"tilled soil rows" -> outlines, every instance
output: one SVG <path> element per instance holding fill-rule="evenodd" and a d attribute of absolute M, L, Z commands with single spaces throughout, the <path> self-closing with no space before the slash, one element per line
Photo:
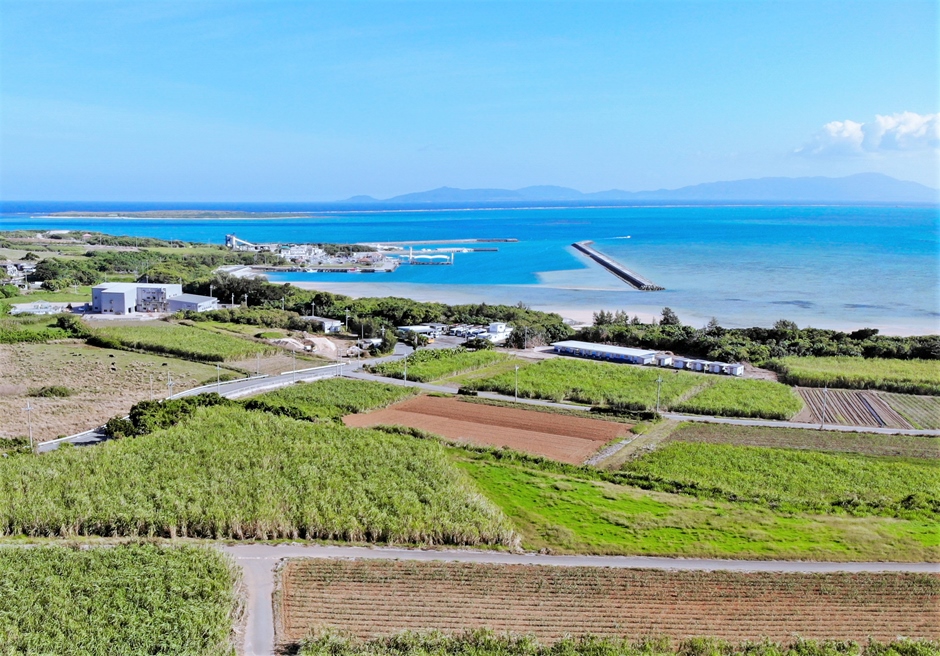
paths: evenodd
<path fill-rule="evenodd" d="M 715 572 L 365 560 L 299 559 L 286 562 L 276 596 L 278 641 L 282 647 L 298 642 L 314 630 L 335 629 L 366 639 L 407 630 L 439 630 L 447 632 L 484 627 L 500 632 L 530 633 L 543 640 L 554 641 L 569 633 L 632 638 L 661 634 L 676 640 L 697 636 L 713 636 L 736 642 L 766 638 L 787 642 L 798 635 L 805 638 L 866 641 L 870 638 L 890 641 L 899 637 L 940 639 L 940 576 L 896 573 L 846 573 L 820 574 Z"/>
<path fill-rule="evenodd" d="M 817 388 L 796 388 L 806 404 L 804 410 L 793 420 L 811 423 L 822 423 L 825 406 L 825 423 L 831 424 L 910 429 L 914 427 L 875 392 L 867 391 L 831 389 L 827 391 Z"/>
<path fill-rule="evenodd" d="M 450 439 L 484 445 L 510 448 L 574 464 L 581 463 L 606 443 L 626 433 L 630 425 L 550 413 L 469 403 L 450 398 L 422 396 L 374 412 L 343 417 L 347 426 L 364 427 L 380 425 L 403 425 L 428 431 Z"/>

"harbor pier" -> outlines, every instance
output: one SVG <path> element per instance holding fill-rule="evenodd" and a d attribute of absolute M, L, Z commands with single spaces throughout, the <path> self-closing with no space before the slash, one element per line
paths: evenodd
<path fill-rule="evenodd" d="M 617 277 L 638 290 L 645 291 L 658 291 L 666 289 L 657 285 L 651 281 L 626 267 L 592 247 L 593 241 L 588 240 L 574 243 L 572 246 L 592 259 Z"/>

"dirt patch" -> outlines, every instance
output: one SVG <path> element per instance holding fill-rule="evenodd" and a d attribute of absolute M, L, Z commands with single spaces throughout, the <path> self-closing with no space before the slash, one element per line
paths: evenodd
<path fill-rule="evenodd" d="M 135 402 L 150 398 L 150 380 L 152 375 L 154 398 L 163 398 L 169 394 L 167 373 L 171 374 L 174 393 L 194 387 L 216 377 L 216 367 L 197 363 L 150 355 L 93 347 L 78 343 L 0 345 L 0 438 L 26 436 L 28 432 L 26 406 L 28 401 L 32 410 L 30 416 L 34 438 L 41 441 L 79 432 L 99 426 L 115 415 L 126 414 Z M 61 385 L 69 388 L 73 394 L 67 398 L 47 397 L 25 397 L 29 389 L 48 385 Z"/>
<path fill-rule="evenodd" d="M 452 398 L 421 396 L 375 412 L 344 417 L 347 426 L 364 427 L 386 424 L 402 425 L 422 429 L 453 440 L 488 446 L 505 447 L 573 464 L 581 463 L 606 443 L 627 433 L 630 426 L 625 424 L 517 409 L 462 402 Z"/>
<path fill-rule="evenodd" d="M 899 635 L 930 639 L 940 638 L 940 576 L 904 574 L 820 574 L 713 572 L 392 561 L 304 559 L 289 561 L 283 570 L 278 598 L 277 637 L 282 646 L 297 642 L 312 630 L 329 628 L 368 638 L 409 630 L 439 630 L 447 632 L 483 627 L 502 632 L 530 633 L 546 641 L 558 640 L 568 633 L 635 638 L 647 635 L 664 635 L 676 640 L 697 636 L 713 636 L 736 642 L 766 638 L 789 642 L 796 634 L 805 638 L 867 641 L 869 637 L 891 641 Z"/>

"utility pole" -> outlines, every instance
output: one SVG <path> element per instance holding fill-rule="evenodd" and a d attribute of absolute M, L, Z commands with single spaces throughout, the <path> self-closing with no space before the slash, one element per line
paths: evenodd
<path fill-rule="evenodd" d="M 256 368 L 256 375 L 260 376 L 260 352 L 256 354 L 256 363 L 257 361 Z"/>
<path fill-rule="evenodd" d="M 231 304 L 234 308 L 234 295 L 235 297 L 234 291 L 231 295 Z"/>
<path fill-rule="evenodd" d="M 407 356 L 406 356 L 403 361 L 404 367 L 404 376 L 403 380 L 407 383 Z"/>
<path fill-rule="evenodd" d="M 663 379 L 661 375 L 657 379 L 657 384 L 656 407 L 656 413 L 659 414 L 660 407 L 661 389 Z"/>
<path fill-rule="evenodd" d="M 210 296 L 213 296 L 214 285 L 211 282 L 210 285 Z"/>
<path fill-rule="evenodd" d="M 174 381 L 173 383 L 171 372 L 168 371 L 168 381 L 167 383 L 169 392 L 169 396 L 172 397 L 173 393 L 173 389 L 175 385 Z"/>
<path fill-rule="evenodd" d="M 153 374 L 150 374 L 149 379 L 150 377 L 150 401 L 153 401 Z"/>
<path fill-rule="evenodd" d="M 821 417 L 821 421 L 820 430 L 824 429 L 826 418 L 827 403 L 828 395 L 828 387 L 824 385 L 823 399 L 823 403 Z"/>
<path fill-rule="evenodd" d="M 345 330 L 348 334 L 348 327 L 349 313 L 348 309 L 346 310 L 345 311 L 345 317 L 346 315 L 345 322 Z"/>
<path fill-rule="evenodd" d="M 30 403 L 27 399 L 27 405 L 24 409 L 27 414 L 28 432 L 29 439 L 31 452 L 35 453 L 35 449 L 33 441 L 33 436 L 31 426 L 31 413 L 33 409 Z"/>
<path fill-rule="evenodd" d="M 515 367 L 515 381 L 514 400 L 518 402 L 518 375 L 519 367 L 517 364 Z"/>

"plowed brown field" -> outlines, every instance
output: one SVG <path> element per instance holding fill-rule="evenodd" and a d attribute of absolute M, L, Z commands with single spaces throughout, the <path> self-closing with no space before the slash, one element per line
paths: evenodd
<path fill-rule="evenodd" d="M 410 630 L 456 631 L 484 627 L 500 632 L 530 633 L 544 640 L 555 640 L 567 633 L 627 637 L 662 634 L 676 639 L 698 636 L 713 636 L 737 642 L 767 638 L 786 641 L 797 635 L 807 638 L 866 641 L 870 637 L 886 641 L 899 637 L 940 639 L 940 576 L 903 574 L 811 574 L 715 572 L 362 560 L 297 559 L 285 564 L 276 596 L 278 641 L 282 646 L 298 642 L 312 630 L 332 628 L 366 638 Z"/>
<path fill-rule="evenodd" d="M 343 420 L 348 426 L 365 427 L 380 425 L 401 425 L 422 429 L 456 441 L 463 441 L 476 444 L 509 448 L 573 464 L 581 463 L 606 443 L 627 432 L 630 425 L 542 412 L 468 403 L 451 398 L 422 396 L 374 412 L 347 416 Z"/>

